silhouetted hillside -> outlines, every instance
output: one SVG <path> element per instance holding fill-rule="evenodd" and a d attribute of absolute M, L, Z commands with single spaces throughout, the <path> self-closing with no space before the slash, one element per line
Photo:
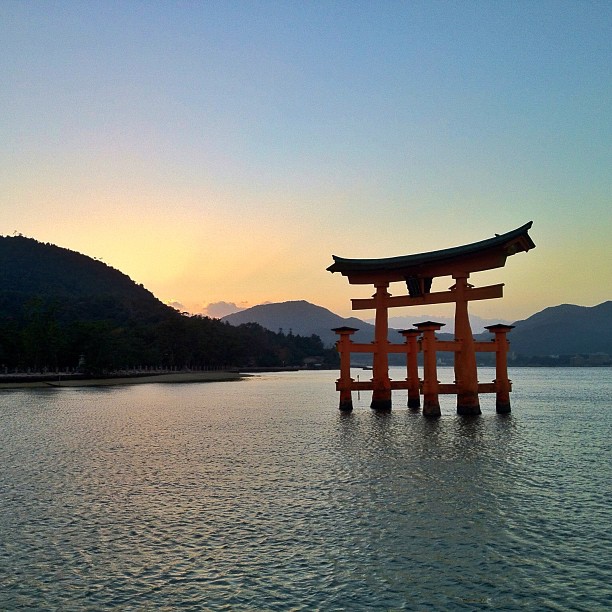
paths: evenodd
<path fill-rule="evenodd" d="M 516 326 L 509 336 L 513 352 L 529 355 L 543 355 L 612 353 L 612 301 L 608 301 L 593 307 L 588 307 L 566 304 L 547 308 L 524 320 L 518 321 L 514 324 Z"/>
<path fill-rule="evenodd" d="M 111 319 L 125 324 L 131 321 L 154 322 L 176 318 L 180 315 L 173 309 L 165 305 L 144 287 L 133 282 L 128 276 L 105 264 L 73 251 L 20 236 L 14 237 L 0 237 L 0 317 L 22 321 L 28 317 L 34 301 L 38 303 L 38 307 L 53 308 L 59 320 L 67 321 L 76 319 L 84 321 Z"/>
<path fill-rule="evenodd" d="M 76 368 L 95 373 L 139 366 L 175 368 L 234 366 L 267 367 L 300 366 L 306 359 L 326 366 L 336 366 L 338 358 L 334 350 L 326 350 L 318 336 L 276 333 L 253 323 L 237 327 L 203 316 L 184 316 L 162 303 L 141 285 L 137 285 L 127 276 L 103 263 L 69 250 L 20 236 L 0 238 L 0 368 L 5 371 L 30 368 Z"/>

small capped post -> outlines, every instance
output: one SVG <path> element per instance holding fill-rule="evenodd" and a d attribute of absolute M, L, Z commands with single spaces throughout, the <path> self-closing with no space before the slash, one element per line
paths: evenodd
<path fill-rule="evenodd" d="M 352 395 L 351 392 L 353 380 L 350 375 L 350 360 L 351 352 L 350 347 L 352 343 L 351 339 L 351 335 L 359 329 L 345 326 L 332 329 L 339 337 L 336 343 L 336 347 L 340 355 L 340 377 L 336 382 L 336 388 L 340 393 L 339 409 L 342 411 L 353 411 Z"/>
<path fill-rule="evenodd" d="M 511 412 L 511 407 L 510 400 L 511 382 L 508 377 L 507 364 L 507 354 L 509 347 L 509 343 L 507 339 L 507 333 L 512 330 L 515 326 L 502 324 L 496 324 L 484 327 L 490 332 L 494 334 L 494 340 L 496 347 L 495 353 L 496 357 L 496 376 L 495 380 L 496 398 L 496 412 L 500 414 L 506 414 Z"/>
<path fill-rule="evenodd" d="M 409 329 L 407 330 L 398 330 L 400 334 L 404 337 L 407 347 L 406 358 L 408 392 L 407 407 L 413 410 L 418 410 L 420 407 L 420 391 L 419 387 L 420 383 L 418 373 L 418 350 L 417 339 L 421 332 L 417 329 Z"/>
<path fill-rule="evenodd" d="M 446 324 L 430 321 L 420 322 L 414 325 L 423 334 L 422 345 L 424 366 L 423 379 L 423 416 L 440 417 L 441 415 L 439 400 L 439 382 L 437 379 L 437 368 L 436 341 L 435 332 L 442 328 Z"/>

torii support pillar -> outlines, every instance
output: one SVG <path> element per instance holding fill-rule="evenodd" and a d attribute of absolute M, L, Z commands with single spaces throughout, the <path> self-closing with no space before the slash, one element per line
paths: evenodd
<path fill-rule="evenodd" d="M 437 379 L 437 364 L 435 331 L 439 330 L 445 324 L 429 321 L 415 324 L 416 328 L 423 333 L 422 346 L 424 366 L 423 377 L 423 416 L 437 417 L 441 416 L 439 400 L 439 383 Z"/>
<path fill-rule="evenodd" d="M 420 396 L 418 370 L 418 360 L 417 362 L 418 351 L 417 338 L 421 332 L 417 329 L 412 329 L 408 330 L 400 330 L 399 332 L 405 339 L 407 346 L 406 360 L 407 370 L 408 395 L 407 406 L 414 411 L 420 409 Z"/>
<path fill-rule="evenodd" d="M 515 326 L 500 324 L 499 324 L 484 327 L 490 332 L 495 334 L 494 340 L 496 347 L 496 377 L 495 381 L 496 395 L 496 412 L 500 414 L 506 414 L 511 412 L 510 394 L 511 383 L 508 377 L 507 366 L 507 355 L 509 343 L 505 335 Z"/>
<path fill-rule="evenodd" d="M 340 327 L 332 329 L 339 337 L 336 347 L 340 355 L 340 377 L 337 381 L 337 388 L 340 392 L 340 398 L 339 409 L 342 411 L 352 411 L 353 407 L 351 390 L 353 381 L 350 375 L 350 357 L 351 335 L 359 329 L 348 327 Z"/>

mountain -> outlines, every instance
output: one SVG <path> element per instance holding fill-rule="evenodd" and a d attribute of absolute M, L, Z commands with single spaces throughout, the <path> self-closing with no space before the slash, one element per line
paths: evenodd
<path fill-rule="evenodd" d="M 512 352 L 527 355 L 563 355 L 603 353 L 612 354 L 612 300 L 593 307 L 563 305 L 547 308 L 524 320 L 514 323 L 515 327 L 509 335 Z M 336 341 L 336 335 L 330 331 L 333 327 L 348 326 L 360 329 L 352 338 L 357 342 L 371 342 L 374 337 L 374 326 L 356 318 L 343 318 L 324 308 L 304 301 L 287 302 L 261 305 L 226 316 L 222 320 L 234 325 L 250 322 L 255 322 L 269 329 L 276 330 L 280 328 L 304 335 L 317 334 L 328 347 Z M 396 342 L 400 341 L 399 335 L 391 329 L 389 335 L 390 340 Z M 491 340 L 489 332 L 474 336 L 479 340 Z M 437 334 L 440 339 L 448 339 L 450 334 Z"/>
<path fill-rule="evenodd" d="M 61 321 L 110 319 L 123 323 L 134 321 L 151 323 L 180 317 L 177 311 L 165 305 L 141 285 L 137 284 L 126 275 L 104 263 L 70 250 L 21 236 L 9 237 L 0 237 L 0 317 L 22 321 L 29 316 L 35 302 L 48 308 L 53 308 Z"/>
<path fill-rule="evenodd" d="M 354 317 L 344 318 L 323 307 L 315 305 L 304 300 L 265 304 L 256 306 L 223 317 L 222 321 L 235 325 L 243 324 L 249 322 L 255 322 L 270 330 L 282 330 L 307 336 L 313 334 L 318 335 L 326 346 L 334 346 L 338 336 L 330 330 L 338 327 L 347 326 L 360 330 L 351 337 L 355 342 L 368 343 L 374 340 L 374 325 Z M 403 341 L 396 329 L 389 328 L 389 340 L 393 342 Z M 442 339 L 450 339 L 451 335 L 442 333 L 437 335 Z"/>
<path fill-rule="evenodd" d="M 612 301 L 607 301 L 596 306 L 588 307 L 566 304 L 547 308 L 526 319 L 514 323 L 515 328 L 509 335 L 512 352 L 528 355 L 590 354 L 601 353 L 612 354 Z"/>
<path fill-rule="evenodd" d="M 221 320 L 234 326 L 250 322 L 254 322 L 270 330 L 281 330 L 305 336 L 314 334 L 320 338 L 326 347 L 333 347 L 338 337 L 331 329 L 345 326 L 359 329 L 352 337 L 352 341 L 360 343 L 371 343 L 374 339 L 375 326 L 354 317 L 344 318 L 323 307 L 302 300 L 260 305 L 225 316 Z M 371 354 L 355 354 L 352 360 L 355 364 L 361 363 L 366 364 L 371 363 Z M 404 341 L 395 329 L 389 329 L 388 339 L 393 342 L 399 342 Z M 405 359 L 402 355 L 390 355 L 389 359 L 392 364 L 403 363 Z M 439 334 L 440 339 L 450 339 L 449 335 Z"/>
<path fill-rule="evenodd" d="M 323 307 L 315 305 L 303 300 L 259 305 L 225 316 L 221 320 L 232 325 L 238 325 L 250 322 L 255 322 L 268 329 L 276 331 L 281 329 L 286 332 L 308 336 L 312 334 L 318 335 L 326 346 L 333 346 L 338 337 L 331 329 L 346 326 L 360 329 L 352 337 L 355 342 L 371 342 L 374 338 L 374 326 L 354 317 L 344 318 Z"/>

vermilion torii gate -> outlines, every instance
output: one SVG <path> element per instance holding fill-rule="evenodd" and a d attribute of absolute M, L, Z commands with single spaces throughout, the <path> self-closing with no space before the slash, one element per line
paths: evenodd
<path fill-rule="evenodd" d="M 353 343 L 350 337 L 357 329 L 344 327 L 333 330 L 340 336 L 337 345 L 341 358 L 341 370 L 337 385 L 340 395 L 340 409 L 352 410 L 351 390 L 372 390 L 371 408 L 385 410 L 391 409 L 391 390 L 408 388 L 408 406 L 417 409 L 423 394 L 423 415 L 439 416 L 440 412 L 438 393 L 457 393 L 457 413 L 467 415 L 480 414 L 478 392 L 496 392 L 497 412 L 510 412 L 509 394 L 511 387 L 507 374 L 506 357 L 508 346 L 506 334 L 513 326 L 502 325 L 488 326 L 489 331 L 495 335 L 492 342 L 474 342 L 468 315 L 468 301 L 497 298 L 503 296 L 503 284 L 477 288 L 467 282 L 471 273 L 504 267 L 507 257 L 536 247 L 528 234 L 532 221 L 523 226 L 505 234 L 471 244 L 437 251 L 383 259 L 349 259 L 333 256 L 334 263 L 326 269 L 331 272 L 339 272 L 348 278 L 350 284 L 372 284 L 376 290 L 371 299 L 352 299 L 352 310 L 375 309 L 375 341 L 370 344 Z M 406 343 L 395 344 L 388 342 L 388 311 L 390 307 L 418 306 L 455 302 L 455 341 L 439 341 L 434 334 L 444 324 L 428 321 L 415 325 L 417 329 L 401 331 Z M 357 382 L 350 377 L 350 355 L 354 352 L 373 352 L 373 375 L 371 381 Z M 476 351 L 496 352 L 496 379 L 491 383 L 478 383 Z M 450 351 L 454 353 L 455 383 L 443 385 L 437 382 L 436 351 Z M 388 353 L 406 353 L 407 377 L 404 381 L 390 381 L 388 367 Z M 451 276 L 456 282 L 448 291 L 431 292 L 433 278 Z M 387 291 L 392 282 L 405 282 L 408 294 L 394 296 Z M 423 352 L 423 380 L 418 379 L 417 352 Z"/>

